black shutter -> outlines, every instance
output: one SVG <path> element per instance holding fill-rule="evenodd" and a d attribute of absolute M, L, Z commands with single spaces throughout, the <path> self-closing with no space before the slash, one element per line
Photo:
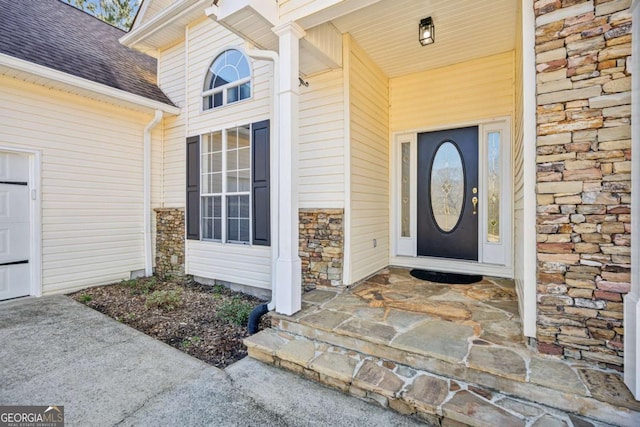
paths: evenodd
<path fill-rule="evenodd" d="M 253 210 L 252 214 L 253 220 L 253 244 L 257 245 L 270 246 L 270 155 L 270 145 L 269 141 L 270 137 L 269 120 L 264 121 L 252 124 L 251 128 L 252 136 L 252 184 Z"/>
<path fill-rule="evenodd" d="M 199 136 L 187 138 L 186 144 L 187 146 L 186 173 L 187 177 L 186 184 L 186 219 L 187 239 L 192 239 L 199 240 L 200 236 L 200 167 Z"/>

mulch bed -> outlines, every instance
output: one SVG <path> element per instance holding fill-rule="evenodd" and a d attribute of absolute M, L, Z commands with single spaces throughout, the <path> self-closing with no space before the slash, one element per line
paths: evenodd
<path fill-rule="evenodd" d="M 263 302 L 257 298 L 229 290 L 222 286 L 212 286 L 199 284 L 188 278 L 162 280 L 152 277 L 125 281 L 110 285 L 91 288 L 71 294 L 72 298 L 127 325 L 216 367 L 223 368 L 246 356 L 247 351 L 241 340 L 248 335 L 245 318 L 252 308 Z M 261 328 L 267 326 L 267 316 L 263 316 Z"/>

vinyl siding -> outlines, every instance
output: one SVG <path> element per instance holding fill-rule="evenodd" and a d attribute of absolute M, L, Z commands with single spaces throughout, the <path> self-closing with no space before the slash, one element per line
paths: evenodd
<path fill-rule="evenodd" d="M 242 40 L 210 19 L 202 19 L 190 25 L 185 31 L 185 41 L 160 52 L 160 86 L 174 102 L 184 108 L 180 116 L 164 118 L 163 205 L 167 207 L 185 207 L 186 151 L 185 138 L 229 127 L 252 123 L 270 118 L 272 65 L 269 61 L 250 61 L 253 69 L 252 99 L 207 111 L 202 111 L 202 90 L 207 69 L 216 56 L 227 48 L 243 48 Z M 267 289 L 271 288 L 271 248 L 187 240 L 185 269 L 188 274 Z"/>
<path fill-rule="evenodd" d="M 178 116 L 167 116 L 163 121 L 163 158 L 162 197 L 163 207 L 185 207 L 185 134 L 186 116 L 184 112 Z M 161 51 L 159 57 L 159 86 L 175 104 L 181 107 L 185 107 L 185 42 L 183 41 L 168 49 Z"/>
<path fill-rule="evenodd" d="M 438 69 L 426 71 L 392 79 L 390 83 L 390 126 L 392 132 L 469 122 L 476 120 L 511 115 L 513 111 L 513 52 L 504 53 L 462 63 Z"/>
<path fill-rule="evenodd" d="M 321 74 L 308 79 L 309 87 L 300 87 L 299 173 L 299 208 L 344 208 L 344 103 L 343 70 L 338 70 Z"/>
<path fill-rule="evenodd" d="M 346 250 L 350 251 L 350 282 L 355 283 L 389 264 L 389 99 L 388 79 L 353 40 L 348 37 L 344 40 L 350 44 L 348 62 L 349 82 L 350 136 L 350 193 L 350 230 L 350 245 Z M 373 239 L 377 239 L 377 247 L 373 245 Z"/>
<path fill-rule="evenodd" d="M 271 101 L 271 87 L 272 65 L 269 61 L 250 60 L 253 70 L 252 98 L 229 105 L 206 111 L 202 111 L 202 99 L 201 95 L 207 69 L 218 54 L 228 48 L 244 48 L 244 43 L 240 38 L 210 19 L 206 19 L 192 25 L 188 30 L 187 96 L 187 121 L 188 125 L 187 134 L 191 136 L 227 127 L 256 122 L 270 117 Z"/>
<path fill-rule="evenodd" d="M 42 249 L 42 278 L 44 294 L 69 291 L 89 286 L 103 284 L 130 278 L 130 271 L 144 269 L 143 234 L 143 130 L 152 118 L 151 114 L 139 113 L 63 92 L 0 76 L 0 146 L 41 151 Z M 161 132 L 153 132 L 152 151 L 153 205 L 158 206 L 160 197 L 159 184 L 161 157 Z"/>
<path fill-rule="evenodd" d="M 188 273 L 197 276 L 256 287 L 264 289 L 271 289 L 271 248 L 262 246 L 249 246 L 200 241 L 188 240 L 186 247 L 186 258 L 188 262 Z"/>

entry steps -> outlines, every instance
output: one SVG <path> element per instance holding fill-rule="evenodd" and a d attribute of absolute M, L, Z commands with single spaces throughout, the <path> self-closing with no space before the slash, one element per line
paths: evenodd
<path fill-rule="evenodd" d="M 580 377 L 586 385 L 582 388 L 571 381 L 563 381 L 558 359 L 548 359 L 548 381 L 531 382 L 529 376 L 520 378 L 477 365 L 472 366 L 466 361 L 456 363 L 426 354 L 404 350 L 369 340 L 364 336 L 353 336 L 331 330 L 325 330 L 302 323 L 295 317 L 272 315 L 273 326 L 245 339 L 249 356 L 261 361 L 299 374 L 309 379 L 407 415 L 417 417 L 429 424 L 439 426 L 471 425 L 476 426 L 640 426 L 640 403 L 633 398 L 622 382 L 619 375 L 585 364 Z"/>

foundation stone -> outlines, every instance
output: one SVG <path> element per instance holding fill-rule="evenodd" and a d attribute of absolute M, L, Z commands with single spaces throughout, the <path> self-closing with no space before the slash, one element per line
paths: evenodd
<path fill-rule="evenodd" d="M 319 288 L 335 287 L 343 285 L 342 277 L 343 267 L 344 239 L 343 223 L 344 213 L 343 209 L 299 209 L 299 253 L 302 263 L 302 284 L 304 292 Z"/>
<path fill-rule="evenodd" d="M 180 276 L 184 275 L 185 259 L 185 222 L 184 209 L 180 208 L 158 208 L 154 210 L 156 214 L 156 267 L 155 272 L 159 277 L 174 276 Z"/>

